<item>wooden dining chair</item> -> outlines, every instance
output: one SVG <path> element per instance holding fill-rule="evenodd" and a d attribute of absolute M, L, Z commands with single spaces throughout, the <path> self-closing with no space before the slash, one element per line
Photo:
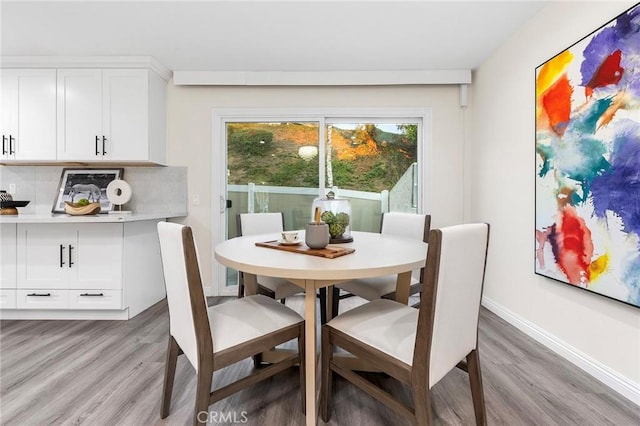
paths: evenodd
<path fill-rule="evenodd" d="M 237 236 L 244 236 L 271 233 L 281 233 L 284 229 L 284 216 L 282 212 L 273 212 L 271 213 L 238 213 L 236 218 L 237 230 Z M 282 278 L 262 276 L 257 276 L 256 279 L 259 293 L 285 303 L 286 298 L 299 293 L 304 293 L 303 289 L 287 280 Z M 321 322 L 326 324 L 326 288 L 321 288 L 319 292 Z M 244 279 L 244 273 L 239 271 L 238 296 L 239 298 L 243 297 L 245 292 Z M 255 360 L 258 365 L 259 362 L 259 356 Z"/>
<path fill-rule="evenodd" d="M 285 370 L 299 363 L 302 406 L 304 412 L 304 321 L 301 316 L 289 308 L 263 295 L 256 295 L 234 300 L 208 308 L 202 284 L 197 252 L 190 227 L 174 223 L 159 222 L 158 229 L 169 313 L 169 336 L 161 408 L 161 418 L 166 418 L 169 413 L 177 359 L 183 353 L 197 372 L 196 400 L 193 421 L 194 425 L 206 423 L 209 405 Z M 298 352 L 290 354 L 279 361 L 211 392 L 213 372 L 293 339 L 298 339 Z"/>
<path fill-rule="evenodd" d="M 478 349 L 478 318 L 485 270 L 489 236 L 489 224 L 480 223 L 454 226 L 430 231 L 425 274 L 425 284 L 419 310 L 385 298 L 375 300 L 345 312 L 322 327 L 321 416 L 325 422 L 329 421 L 333 373 L 337 373 L 414 424 L 421 425 L 433 425 L 430 390 L 451 370 L 456 366 L 468 372 L 477 425 L 487 425 Z M 410 387 L 414 407 L 405 404 L 350 369 L 350 365 L 334 355 L 334 346 L 340 347 Z"/>
<path fill-rule="evenodd" d="M 338 284 L 333 287 L 332 310 L 332 316 L 337 316 L 339 309 L 339 300 L 352 295 L 356 295 L 370 301 L 382 298 L 395 299 L 395 294 L 397 275 L 393 274 L 384 276 L 362 279 L 357 279 Z M 431 216 L 426 214 L 418 214 L 395 212 L 390 212 L 382 214 L 380 230 L 381 234 L 417 239 L 427 242 L 430 228 Z M 424 268 L 412 272 L 409 296 L 422 292 Z M 347 292 L 341 296 L 340 290 Z"/>
<path fill-rule="evenodd" d="M 244 236 L 273 233 L 278 235 L 279 240 L 280 234 L 284 229 L 284 216 L 282 212 L 274 212 L 272 213 L 238 213 L 236 217 L 237 231 L 237 236 Z M 301 287 L 297 286 L 286 279 L 273 277 L 257 276 L 258 289 L 259 293 L 277 300 L 281 300 L 284 304 L 286 298 L 304 291 Z M 239 272 L 238 293 L 239 298 L 244 297 L 245 290 L 244 281 L 244 273 Z"/>

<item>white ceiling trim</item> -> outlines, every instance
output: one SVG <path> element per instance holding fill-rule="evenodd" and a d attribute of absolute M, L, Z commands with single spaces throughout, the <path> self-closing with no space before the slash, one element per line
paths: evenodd
<path fill-rule="evenodd" d="M 394 71 L 173 71 L 174 85 L 236 86 L 339 86 L 346 85 L 350 86 L 373 85 L 428 85 L 471 84 L 471 70 L 396 70 Z"/>

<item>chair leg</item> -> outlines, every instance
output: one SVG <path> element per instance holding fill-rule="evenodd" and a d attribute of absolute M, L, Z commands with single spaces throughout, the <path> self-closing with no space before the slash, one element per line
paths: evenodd
<path fill-rule="evenodd" d="M 257 369 L 262 367 L 262 353 L 258 353 L 258 354 L 252 356 L 254 367 L 255 368 Z"/>
<path fill-rule="evenodd" d="M 194 414 L 194 425 L 206 424 L 209 417 L 208 414 L 208 410 L 211 392 L 211 387 L 213 375 L 213 367 L 206 368 L 200 367 L 197 373 L 197 379 L 196 400 Z"/>
<path fill-rule="evenodd" d="M 419 426 L 429 426 L 433 425 L 433 417 L 431 405 L 430 391 L 428 387 L 428 383 L 420 383 L 412 385 L 412 395 L 415 409 L 416 423 Z"/>
<path fill-rule="evenodd" d="M 338 315 L 339 311 L 340 290 L 337 286 L 333 286 L 333 296 L 331 310 L 332 308 L 332 318 L 334 318 Z"/>
<path fill-rule="evenodd" d="M 481 371 L 478 350 L 474 349 L 466 357 L 470 383 L 473 402 L 476 421 L 476 424 L 485 426 L 487 424 L 486 411 L 482 381 Z"/>
<path fill-rule="evenodd" d="M 330 364 L 333 357 L 333 345 L 331 345 L 329 335 L 329 326 L 326 325 L 322 327 L 321 371 L 321 384 L 320 407 L 320 414 L 323 421 L 328 422 L 330 418 L 330 406 L 332 395 L 332 383 L 333 373 L 330 369 Z"/>
<path fill-rule="evenodd" d="M 239 273 L 238 288 L 238 298 L 243 298 L 245 295 L 245 290 L 244 281 L 243 277 L 242 272 L 237 272 Z"/>
<path fill-rule="evenodd" d="M 306 392 L 305 385 L 306 387 L 305 370 L 305 327 L 303 322 L 300 326 L 300 335 L 298 339 L 299 365 L 300 382 L 301 396 L 302 412 L 306 415 Z"/>
<path fill-rule="evenodd" d="M 161 411 L 161 418 L 166 418 L 169 414 L 174 380 L 178 354 L 179 354 L 179 347 L 173 336 L 169 336 L 165 368 L 165 372 L 162 396 Z"/>
<path fill-rule="evenodd" d="M 320 312 L 321 324 L 325 324 L 327 321 L 327 291 L 326 287 L 324 287 L 319 289 L 319 293 L 318 295 L 320 307 Z"/>

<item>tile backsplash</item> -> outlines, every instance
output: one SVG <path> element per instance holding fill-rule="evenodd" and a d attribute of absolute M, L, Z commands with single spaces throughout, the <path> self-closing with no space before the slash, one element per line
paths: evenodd
<path fill-rule="evenodd" d="M 187 167 L 124 167 L 124 173 L 122 177 L 132 188 L 132 197 L 129 203 L 123 205 L 123 210 L 130 210 L 134 213 L 182 213 L 187 212 Z M 31 201 L 28 206 L 19 209 L 20 214 L 46 214 L 51 212 L 64 166 L 0 166 L 0 189 L 10 191 L 10 186 L 15 185 L 15 192 L 12 199 L 19 201 Z"/>

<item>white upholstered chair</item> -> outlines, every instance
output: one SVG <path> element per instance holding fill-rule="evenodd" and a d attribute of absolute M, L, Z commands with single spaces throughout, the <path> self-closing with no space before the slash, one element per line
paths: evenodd
<path fill-rule="evenodd" d="M 236 222 L 238 236 L 243 236 L 270 233 L 278 234 L 278 239 L 280 234 L 284 229 L 284 216 L 282 212 L 273 212 L 271 213 L 241 213 L 237 214 Z M 281 300 L 284 304 L 286 298 L 293 295 L 305 292 L 302 288 L 283 278 L 261 276 L 257 276 L 258 289 L 259 293 L 277 300 Z M 319 292 L 321 315 L 322 324 L 326 322 L 326 288 L 321 288 Z M 244 279 L 244 274 L 239 271 L 238 296 L 239 298 L 243 297 L 245 292 Z M 259 357 L 255 358 L 256 366 L 260 362 Z"/>
<path fill-rule="evenodd" d="M 280 239 L 280 234 L 284 229 L 284 217 L 282 212 L 275 212 L 273 213 L 241 213 L 237 214 L 237 232 L 238 236 L 245 236 L 272 233 L 277 234 Z M 284 301 L 287 297 L 303 292 L 302 288 L 295 285 L 286 279 L 262 276 L 257 276 L 258 289 L 259 293 L 275 299 Z M 239 271 L 238 297 L 244 297 L 244 274 Z"/>
<path fill-rule="evenodd" d="M 459 225 L 430 231 L 423 293 L 418 310 L 388 299 L 377 299 L 341 314 L 322 327 L 322 365 L 321 416 L 325 422 L 329 420 L 333 372 L 337 373 L 407 419 L 412 424 L 433 425 L 430 391 L 456 365 L 469 373 L 473 404 L 477 424 L 486 425 L 486 416 L 478 350 L 478 319 L 485 269 L 489 235 L 488 223 Z M 353 371 L 338 357 L 333 356 L 334 346 L 339 346 L 410 387 L 413 401 L 413 407 L 406 405 Z"/>
<path fill-rule="evenodd" d="M 166 418 L 169 414 L 177 357 L 183 353 L 197 372 L 197 383 L 194 424 L 206 423 L 209 405 L 295 365 L 300 362 L 301 397 L 304 411 L 304 321 L 301 316 L 284 305 L 262 295 L 256 295 L 238 299 L 208 308 L 204 294 L 195 244 L 190 227 L 174 223 L 160 222 L 158 228 L 169 312 L 170 325 L 161 410 L 161 417 Z M 212 376 L 215 371 L 293 339 L 298 339 L 298 352 L 290 355 L 280 361 L 211 392 Z"/>
<path fill-rule="evenodd" d="M 382 298 L 395 299 L 395 293 L 397 274 L 378 277 L 353 280 L 334 285 L 332 312 L 334 316 L 338 314 L 338 305 L 340 298 L 339 291 L 342 290 L 370 301 Z M 429 234 L 431 215 L 394 212 L 383 213 L 381 220 L 381 234 L 416 239 L 426 242 Z M 412 272 L 410 295 L 421 292 L 422 288 L 424 268 Z"/>

